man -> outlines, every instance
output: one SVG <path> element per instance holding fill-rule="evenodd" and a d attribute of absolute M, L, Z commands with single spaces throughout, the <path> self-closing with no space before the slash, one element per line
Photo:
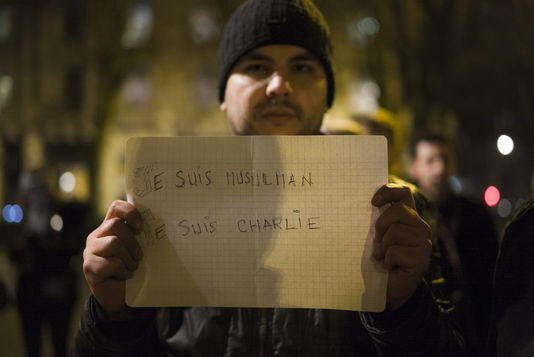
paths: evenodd
<path fill-rule="evenodd" d="M 371 202 L 376 206 L 390 204 L 377 221 L 374 255 L 390 270 L 386 311 L 382 313 L 364 313 L 328 310 L 296 309 L 200 308 L 130 309 L 124 303 L 125 280 L 131 277 L 143 255 L 135 237 L 142 224 L 139 212 L 129 202 L 117 201 L 111 205 L 102 224 L 88 236 L 84 257 L 84 273 L 92 292 L 82 319 L 74 352 L 83 355 L 131 355 L 246 356 L 330 356 L 417 355 L 459 355 L 458 345 L 449 326 L 443 322 L 422 279 L 428 267 L 431 249 L 429 226 L 416 214 L 412 194 L 407 187 L 385 185 L 378 190 Z M 334 79 L 331 62 L 332 52 L 329 30 L 321 13 L 310 0 L 251 0 L 242 5 L 231 17 L 222 36 L 219 55 L 219 95 L 221 106 L 234 132 L 239 135 L 262 134 L 281 135 L 318 134 L 324 114 L 331 105 L 334 97 Z"/>
<path fill-rule="evenodd" d="M 424 193 L 437 205 L 442 221 L 442 231 L 438 233 L 442 243 L 452 242 L 441 250 L 448 266 L 443 269 L 451 298 L 457 307 L 460 322 L 465 332 L 467 341 L 471 348 L 481 354 L 484 350 L 488 328 L 491 305 L 491 290 L 498 244 L 497 237 L 492 219 L 483 206 L 466 198 L 453 193 L 449 181 L 455 169 L 456 163 L 451 145 L 441 136 L 433 134 L 423 134 L 415 139 L 412 146 L 412 162 L 409 169 L 411 178 L 419 185 Z"/>

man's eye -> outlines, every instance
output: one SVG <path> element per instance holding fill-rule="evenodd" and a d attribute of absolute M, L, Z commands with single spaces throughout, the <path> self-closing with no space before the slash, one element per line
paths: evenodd
<path fill-rule="evenodd" d="M 298 72 L 313 72 L 314 69 L 313 66 L 306 64 L 302 63 L 298 63 L 293 65 L 293 69 Z"/>
<path fill-rule="evenodd" d="M 263 64 L 250 64 L 246 66 L 245 67 L 245 71 L 250 73 L 261 72 L 267 71 L 267 66 Z"/>

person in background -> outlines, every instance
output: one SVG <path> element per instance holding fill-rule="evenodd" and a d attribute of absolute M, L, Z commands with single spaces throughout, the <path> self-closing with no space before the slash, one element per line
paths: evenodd
<path fill-rule="evenodd" d="M 463 328 L 468 345 L 478 355 L 482 355 L 485 348 L 490 316 L 493 274 L 498 246 L 497 235 L 493 220 L 483 205 L 453 192 L 449 181 L 455 170 L 456 160 L 452 146 L 444 137 L 432 133 L 419 135 L 414 139 L 411 149 L 412 161 L 409 168 L 410 177 L 437 206 L 442 221 L 438 223 L 440 243 L 447 243 L 442 249 L 443 273 L 447 282 L 448 295 L 456 307 L 458 318 Z"/>
<path fill-rule="evenodd" d="M 449 294 L 448 282 L 443 275 L 443 269 L 448 272 L 450 265 L 448 259 L 451 254 L 442 254 L 442 250 L 452 250 L 453 256 L 458 257 L 454 243 L 448 235 L 437 234 L 444 231 L 443 223 L 435 203 L 430 201 L 419 187 L 399 177 L 399 173 L 407 170 L 401 165 L 400 155 L 404 144 L 402 126 L 398 117 L 390 111 L 384 108 L 380 108 L 374 111 L 360 112 L 353 113 L 350 118 L 332 119 L 324 123 L 320 132 L 325 135 L 382 135 L 387 139 L 389 175 L 388 180 L 392 183 L 409 187 L 414 198 L 417 212 L 429 225 L 432 231 L 432 257 L 430 266 L 425 276 L 434 297 L 440 308 L 449 311 L 454 310 Z"/>
<path fill-rule="evenodd" d="M 489 336 L 487 357 L 521 357 L 534 356 L 534 220 L 534 197 L 520 206 L 509 220 L 505 228 L 496 265 L 494 283 L 492 321 Z"/>
<path fill-rule="evenodd" d="M 76 273 L 71 265 L 71 258 L 80 252 L 82 246 L 78 234 L 84 230 L 85 210 L 73 203 L 63 204 L 55 200 L 44 173 L 41 169 L 23 173 L 21 181 L 21 195 L 25 214 L 23 222 L 23 234 L 15 238 L 10 247 L 10 260 L 16 265 L 18 274 L 16 300 L 21 320 L 27 356 L 39 356 L 41 352 L 43 326 L 50 326 L 52 344 L 55 356 L 67 356 L 67 338 L 72 310 L 76 297 Z M 57 219 L 61 218 L 61 226 L 51 227 L 51 219 L 56 214 Z"/>
<path fill-rule="evenodd" d="M 382 135 L 386 137 L 388 145 L 388 156 L 389 172 L 391 175 L 402 176 L 402 168 L 400 162 L 400 155 L 403 143 L 403 133 L 402 126 L 398 117 L 390 111 L 384 108 L 378 108 L 377 110 L 366 112 L 356 112 L 346 119 L 333 119 L 326 122 L 321 129 L 321 132 L 326 135 Z"/>
<path fill-rule="evenodd" d="M 383 313 L 373 313 L 309 309 L 188 307 L 182 308 L 131 308 L 125 305 L 125 281 L 132 276 L 142 258 L 142 251 L 135 237 L 143 225 L 139 211 L 128 202 L 116 201 L 112 203 L 102 223 L 87 238 L 84 253 L 84 273 L 92 293 L 84 310 L 74 350 L 75 355 L 94 355 L 260 356 L 462 356 L 464 351 L 447 315 L 438 309 L 423 278 L 428 268 L 431 254 L 430 229 L 417 213 L 410 188 L 398 185 L 385 185 L 378 189 L 371 202 L 379 207 L 391 204 L 377 219 L 374 256 L 389 270 L 387 308 Z M 332 65 L 332 47 L 328 25 L 318 8 L 310 0 L 250 0 L 241 5 L 230 18 L 223 32 L 219 49 L 219 101 L 235 135 L 318 135 L 324 115 L 333 103 L 335 86 Z"/>

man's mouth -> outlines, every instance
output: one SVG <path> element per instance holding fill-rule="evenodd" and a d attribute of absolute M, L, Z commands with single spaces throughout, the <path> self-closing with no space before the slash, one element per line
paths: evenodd
<path fill-rule="evenodd" d="M 292 110 L 288 108 L 271 108 L 262 112 L 260 116 L 263 119 L 267 120 L 275 125 L 281 125 L 288 121 L 296 118 L 297 114 Z"/>

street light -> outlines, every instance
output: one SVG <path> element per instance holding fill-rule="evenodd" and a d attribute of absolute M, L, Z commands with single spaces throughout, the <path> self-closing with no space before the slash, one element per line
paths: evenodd
<path fill-rule="evenodd" d="M 514 142 L 512 138 L 507 135 L 502 134 L 504 135 L 499 136 L 498 140 L 497 141 L 497 147 L 499 151 L 502 155 L 508 155 L 513 151 L 514 147 Z"/>

